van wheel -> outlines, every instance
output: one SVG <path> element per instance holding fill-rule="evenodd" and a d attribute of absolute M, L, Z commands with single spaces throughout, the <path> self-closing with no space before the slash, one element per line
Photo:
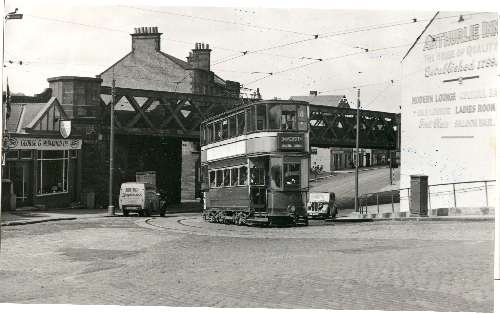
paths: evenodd
<path fill-rule="evenodd" d="M 129 216 L 129 214 L 128 210 L 123 210 L 123 216 Z"/>
<path fill-rule="evenodd" d="M 163 217 L 165 216 L 166 212 L 165 210 L 161 210 L 160 212 L 160 216 Z"/>
<path fill-rule="evenodd" d="M 149 217 L 151 216 L 151 210 L 152 209 L 148 208 L 144 210 L 144 216 Z"/>

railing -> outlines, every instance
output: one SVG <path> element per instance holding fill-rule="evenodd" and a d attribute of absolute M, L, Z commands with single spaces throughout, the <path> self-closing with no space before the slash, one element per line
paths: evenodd
<path fill-rule="evenodd" d="M 494 191 L 496 184 L 496 180 L 481 180 L 477 181 L 469 181 L 450 183 L 436 184 L 428 186 L 428 209 L 447 208 L 492 206 L 494 202 Z M 411 193 L 410 188 L 398 189 L 380 192 L 363 194 L 359 197 L 360 213 L 368 213 L 368 208 L 372 206 L 376 206 L 377 215 L 379 214 L 383 205 L 391 205 L 391 211 L 395 213 L 395 205 L 404 202 L 411 204 Z M 476 203 L 482 198 L 482 203 Z"/>

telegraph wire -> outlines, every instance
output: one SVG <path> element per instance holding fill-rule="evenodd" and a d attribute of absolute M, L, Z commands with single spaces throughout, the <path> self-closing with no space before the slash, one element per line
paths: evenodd
<path fill-rule="evenodd" d="M 180 13 L 169 11 L 158 10 L 145 8 L 140 8 L 138 7 L 121 5 L 121 7 L 143 11 L 171 15 L 185 17 L 213 22 L 222 23 L 247 27 L 265 30 L 269 30 L 293 34 L 307 36 L 315 36 L 315 34 L 311 34 L 279 28 L 267 26 L 253 24 L 249 24 L 233 21 L 226 20 L 194 15 Z"/>

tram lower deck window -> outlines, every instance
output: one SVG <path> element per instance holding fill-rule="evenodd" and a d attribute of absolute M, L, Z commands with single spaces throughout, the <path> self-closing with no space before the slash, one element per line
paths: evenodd
<path fill-rule="evenodd" d="M 221 169 L 217 170 L 216 171 L 216 187 L 221 187 L 223 182 L 223 173 Z"/>
<path fill-rule="evenodd" d="M 284 166 L 284 182 L 285 186 L 292 186 L 299 185 L 300 183 L 300 163 L 285 163 Z"/>
<path fill-rule="evenodd" d="M 247 167 L 245 166 L 241 166 L 243 167 L 239 167 L 239 178 L 238 185 L 247 185 Z"/>
<path fill-rule="evenodd" d="M 230 169 L 224 169 L 223 172 L 223 177 L 224 175 L 223 182 L 223 186 L 225 186 L 226 187 L 230 185 Z"/>
<path fill-rule="evenodd" d="M 214 171 L 210 171 L 209 175 L 210 183 L 210 187 L 215 187 L 216 185 L 216 172 Z"/>

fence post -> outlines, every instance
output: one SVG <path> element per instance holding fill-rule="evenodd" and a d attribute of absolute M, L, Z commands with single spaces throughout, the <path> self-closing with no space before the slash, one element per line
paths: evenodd
<path fill-rule="evenodd" d="M 377 214 L 379 214 L 379 193 L 376 193 L 376 197 L 377 207 Z"/>
<path fill-rule="evenodd" d="M 488 201 L 489 203 L 488 198 L 488 192 L 487 181 L 484 182 L 485 186 L 485 190 L 486 202 L 486 207 L 487 207 L 489 206 Z"/>
<path fill-rule="evenodd" d="M 456 202 L 456 194 L 455 187 L 455 183 L 452 184 L 453 190 L 454 201 L 454 205 L 455 209 L 457 207 Z"/>
<path fill-rule="evenodd" d="M 394 213 L 394 208 L 393 195 L 393 191 L 391 191 L 391 199 L 392 213 Z M 400 201 L 401 203 L 401 200 Z"/>
<path fill-rule="evenodd" d="M 428 188 L 428 205 L 429 203 L 428 209 L 431 210 L 432 210 L 431 204 L 431 200 L 430 185 Z"/>

